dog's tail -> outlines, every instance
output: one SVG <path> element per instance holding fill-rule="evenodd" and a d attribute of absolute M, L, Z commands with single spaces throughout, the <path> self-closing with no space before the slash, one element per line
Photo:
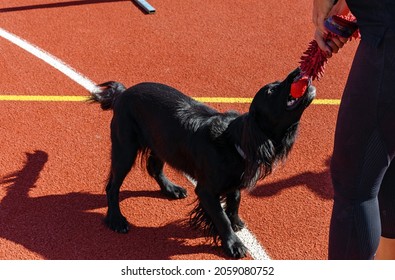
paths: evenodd
<path fill-rule="evenodd" d="M 119 95 L 126 90 L 125 86 L 118 82 L 110 81 L 98 85 L 102 90 L 98 92 L 92 92 L 89 101 L 93 102 L 100 103 L 102 109 L 105 110 L 109 110 L 113 109 L 114 102 Z"/>

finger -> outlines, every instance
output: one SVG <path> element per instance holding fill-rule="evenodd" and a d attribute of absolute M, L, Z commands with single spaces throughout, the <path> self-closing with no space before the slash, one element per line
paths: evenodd
<path fill-rule="evenodd" d="M 349 38 L 346 38 L 341 36 L 337 36 L 337 37 L 344 45 L 347 41 L 348 43 Z"/>
<path fill-rule="evenodd" d="M 322 34 L 326 35 L 328 32 L 328 31 L 325 26 L 324 23 L 326 18 L 322 16 L 318 15 L 316 18 L 315 27 L 316 25 L 316 27 L 321 33 Z"/>
<path fill-rule="evenodd" d="M 319 30 L 317 29 L 315 33 L 314 38 L 318 45 L 320 49 L 324 51 L 327 55 L 329 57 L 331 56 L 332 50 L 330 46 L 327 43 L 325 37 L 326 39 L 326 34 L 324 34 Z"/>
<path fill-rule="evenodd" d="M 338 53 L 339 49 L 340 49 L 338 45 L 337 45 L 331 40 L 329 40 L 325 43 L 332 49 L 332 53 Z"/>
<path fill-rule="evenodd" d="M 344 46 L 344 42 L 341 42 L 343 41 L 339 38 L 341 37 L 336 36 L 331 39 L 332 40 L 335 45 L 336 43 L 336 45 L 339 49 L 343 47 Z"/>

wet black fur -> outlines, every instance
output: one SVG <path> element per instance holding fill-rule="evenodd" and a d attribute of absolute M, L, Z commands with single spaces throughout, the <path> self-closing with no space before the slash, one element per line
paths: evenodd
<path fill-rule="evenodd" d="M 111 140 L 112 144 L 111 171 L 106 189 L 108 204 L 106 223 L 112 229 L 118 232 L 128 232 L 128 221 L 121 213 L 119 206 L 119 190 L 125 177 L 133 166 L 138 153 L 145 155 L 148 173 L 156 180 L 164 194 L 173 198 L 184 198 L 187 194 L 185 189 L 168 180 L 162 171 L 165 163 L 189 175 L 198 182 L 195 190 L 198 202 L 190 217 L 192 226 L 204 228 L 207 234 L 213 236 L 216 243 L 220 241 L 226 254 L 237 259 L 246 256 L 247 249 L 234 233 L 245 225 L 238 215 L 240 200 L 240 189 L 253 188 L 258 180 L 270 174 L 276 164 L 286 158 L 291 149 L 296 137 L 299 121 L 304 110 L 311 102 L 315 94 L 315 88 L 310 86 L 304 96 L 297 101 L 293 107 L 287 106 L 291 83 L 299 73 L 298 69 L 289 74 L 284 81 L 267 84 L 257 92 L 247 113 L 241 114 L 233 111 L 222 113 L 183 94 L 174 88 L 159 83 L 141 83 L 127 89 L 120 83 L 108 82 L 100 85 L 104 91 L 91 94 L 91 100 L 100 103 L 104 110 L 113 109 L 113 118 L 111 124 Z M 221 204 L 221 200 L 225 203 L 225 210 Z"/>

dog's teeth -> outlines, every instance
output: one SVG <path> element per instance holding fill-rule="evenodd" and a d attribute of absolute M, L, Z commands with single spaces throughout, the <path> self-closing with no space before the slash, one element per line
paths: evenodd
<path fill-rule="evenodd" d="M 291 99 L 293 100 L 289 100 L 287 103 L 287 106 L 291 106 L 295 103 L 295 99 Z"/>

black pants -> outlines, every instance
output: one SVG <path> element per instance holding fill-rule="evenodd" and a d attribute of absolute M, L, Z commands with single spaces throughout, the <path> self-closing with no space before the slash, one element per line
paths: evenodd
<path fill-rule="evenodd" d="M 376 47 L 370 45 L 362 40 L 357 50 L 343 95 L 339 111 L 336 128 L 334 148 L 331 164 L 331 172 L 334 190 L 334 202 L 330 227 L 329 246 L 329 259 L 373 259 L 381 236 L 395 239 L 395 90 L 395 35 L 392 31 L 388 31 L 380 45 Z"/>

